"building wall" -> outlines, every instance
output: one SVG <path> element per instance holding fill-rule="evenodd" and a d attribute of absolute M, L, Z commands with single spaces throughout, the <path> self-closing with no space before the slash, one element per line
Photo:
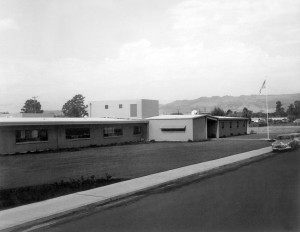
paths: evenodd
<path fill-rule="evenodd" d="M 5 127 L 1 127 L 0 130 L 0 154 L 13 154 L 17 152 L 33 151 L 49 149 L 56 149 L 57 147 L 56 131 L 54 127 L 48 126 L 16 126 L 18 127 L 12 126 L 9 126 Z M 16 130 L 33 130 L 35 129 L 47 129 L 48 133 L 48 141 L 46 142 L 34 142 L 17 144 L 16 141 Z"/>
<path fill-rule="evenodd" d="M 240 135 L 247 134 L 247 120 L 236 120 L 232 119 L 234 120 L 219 120 L 219 136 L 220 138 L 225 137 Z M 224 121 L 224 128 L 222 128 L 222 124 Z M 230 122 L 232 123 L 232 127 L 230 129 Z M 239 127 L 237 127 L 237 123 L 239 122 Z M 245 121 L 245 126 L 243 126 L 243 124 Z"/>
<path fill-rule="evenodd" d="M 193 140 L 194 136 L 193 135 L 193 120 L 191 119 L 171 120 L 166 119 L 162 120 L 149 120 L 149 138 L 150 140 L 161 141 L 184 141 Z M 184 131 L 163 131 L 162 132 L 161 127 L 171 127 L 174 126 L 186 126 L 186 130 Z"/>
<path fill-rule="evenodd" d="M 156 116 L 160 115 L 159 114 L 159 101 L 157 100 L 148 100 L 142 99 L 141 101 L 142 109 L 142 113 L 141 111 L 142 117 L 142 118 L 146 118 Z"/>
<path fill-rule="evenodd" d="M 141 112 L 141 108 L 140 101 L 136 100 L 129 100 L 125 101 L 96 101 L 90 102 L 88 110 L 90 117 L 102 117 L 123 118 L 130 118 L 130 104 L 137 104 L 137 118 L 141 118 L 141 114 L 138 112 Z M 119 104 L 122 104 L 122 108 L 119 108 Z M 108 109 L 105 109 L 106 104 L 108 107 Z"/>
<path fill-rule="evenodd" d="M 204 117 L 200 118 L 197 118 L 193 119 L 193 140 L 196 141 L 203 140 L 207 139 L 206 122 L 206 118 Z"/>
<path fill-rule="evenodd" d="M 157 100 L 137 99 L 139 100 L 131 100 L 109 101 L 96 101 L 90 102 L 88 110 L 90 117 L 102 117 L 123 118 L 145 118 L 155 116 L 157 116 L 159 112 L 159 104 Z M 120 104 L 122 104 L 122 108 L 118 108 Z M 109 109 L 105 109 L 105 105 L 107 105 Z M 136 116 L 132 114 L 136 111 Z M 135 109 L 135 104 L 136 106 L 136 110 Z M 133 105 L 132 107 L 129 105 Z"/>
<path fill-rule="evenodd" d="M 48 126 L 6 126 L 0 128 L 0 154 L 12 154 L 20 152 L 34 151 L 50 149 L 68 148 L 72 148 L 85 147 L 92 145 L 102 145 L 116 143 L 138 141 L 142 140 L 147 140 L 148 136 L 147 125 L 146 123 L 132 123 L 128 124 L 116 124 L 94 125 L 80 125 Z M 25 143 L 16 143 L 16 130 L 26 130 L 43 129 L 47 129 L 48 133 L 48 141 L 29 142 Z M 90 138 L 85 138 L 70 140 L 66 139 L 65 132 L 65 128 L 90 128 Z M 115 137 L 104 137 L 103 131 L 105 127 L 112 127 L 119 128 L 123 129 L 123 135 Z M 135 135 L 133 134 L 133 130 L 134 126 L 141 126 L 141 134 Z"/>

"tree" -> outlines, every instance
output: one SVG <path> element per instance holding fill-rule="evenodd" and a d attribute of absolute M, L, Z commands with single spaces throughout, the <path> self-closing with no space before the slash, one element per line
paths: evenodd
<path fill-rule="evenodd" d="M 242 113 L 242 117 L 249 118 L 247 119 L 251 120 L 252 114 L 253 113 L 250 109 L 249 111 L 246 107 L 244 107 Z"/>
<path fill-rule="evenodd" d="M 300 101 L 295 101 L 294 104 L 294 115 L 297 117 L 295 118 L 300 118 Z"/>
<path fill-rule="evenodd" d="M 41 110 L 41 106 L 40 102 L 39 102 L 35 99 L 28 99 L 25 103 L 22 109 L 21 108 L 21 113 L 43 113 L 43 110 Z"/>
<path fill-rule="evenodd" d="M 62 111 L 66 117 L 81 117 L 88 116 L 88 114 L 86 110 L 85 109 L 89 106 L 85 105 L 84 106 L 84 101 L 85 97 L 84 97 L 80 94 L 78 94 L 73 97 L 73 98 L 63 105 Z"/>
<path fill-rule="evenodd" d="M 228 109 L 226 113 L 227 116 L 231 116 L 233 114 L 232 110 Z"/>
<path fill-rule="evenodd" d="M 293 115 L 294 114 L 294 110 L 295 110 L 293 103 L 292 105 L 291 103 L 287 110 L 287 114 L 289 115 Z"/>
<path fill-rule="evenodd" d="M 284 107 L 283 109 L 281 101 L 277 101 L 276 104 L 276 109 L 275 114 L 278 118 L 278 116 L 281 117 L 285 116 L 286 115 L 285 112 Z"/>
<path fill-rule="evenodd" d="M 298 118 L 300 118 L 300 101 L 295 101 L 294 104 L 290 104 L 290 105 L 287 110 L 288 119 L 291 121 L 293 121 Z"/>
<path fill-rule="evenodd" d="M 218 107 L 215 107 L 214 110 L 211 111 L 211 115 L 216 116 L 225 116 L 225 114 L 224 110 Z"/>

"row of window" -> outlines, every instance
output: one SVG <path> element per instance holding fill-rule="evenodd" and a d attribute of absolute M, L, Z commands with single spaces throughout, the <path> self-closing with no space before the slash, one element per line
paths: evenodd
<path fill-rule="evenodd" d="M 239 128 L 240 124 L 240 123 L 241 122 L 237 121 L 236 127 Z M 232 123 L 230 120 L 229 124 L 229 128 L 232 128 Z M 224 124 L 225 124 L 223 121 L 221 125 L 222 129 L 224 129 Z M 243 127 L 247 126 L 246 125 L 246 121 L 243 121 Z"/>
<path fill-rule="evenodd" d="M 37 129 L 35 130 L 17 130 L 16 133 L 16 143 L 33 142 L 44 141 L 48 141 L 48 131 L 45 129 Z M 67 140 L 80 139 L 90 138 L 90 128 L 69 128 L 65 130 L 65 137 Z M 103 129 L 103 135 L 105 138 L 110 137 L 122 136 L 123 134 L 123 129 L 119 128 L 111 127 L 107 127 Z M 134 126 L 133 129 L 133 135 L 140 135 L 142 132 L 141 126 Z"/>

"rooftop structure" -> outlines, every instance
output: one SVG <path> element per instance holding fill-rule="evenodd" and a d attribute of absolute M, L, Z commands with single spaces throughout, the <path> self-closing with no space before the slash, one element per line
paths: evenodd
<path fill-rule="evenodd" d="M 93 118 L 94 117 L 101 117 L 124 118 L 146 118 L 159 115 L 159 104 L 158 100 L 138 99 L 133 100 L 124 100 L 102 101 L 93 101 L 88 104 L 88 108 L 89 116 Z"/>

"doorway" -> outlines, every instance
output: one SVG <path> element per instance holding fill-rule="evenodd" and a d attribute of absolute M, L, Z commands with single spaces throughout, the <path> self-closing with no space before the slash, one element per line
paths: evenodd
<path fill-rule="evenodd" d="M 217 138 L 217 131 L 218 121 L 216 120 L 211 119 L 207 118 L 207 137 L 210 138 Z"/>

